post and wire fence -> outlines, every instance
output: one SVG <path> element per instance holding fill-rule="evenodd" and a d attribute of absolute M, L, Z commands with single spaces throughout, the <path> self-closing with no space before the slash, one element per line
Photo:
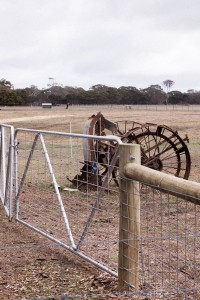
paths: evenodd
<path fill-rule="evenodd" d="M 180 179 L 140 166 L 140 145 L 122 144 L 120 139 L 112 136 L 104 137 L 24 129 L 16 129 L 15 133 L 13 158 L 15 195 L 13 197 L 14 203 L 13 220 L 21 231 L 19 242 L 9 247 L 2 245 L 0 249 L 4 255 L 7 266 L 11 267 L 14 262 L 7 260 L 9 252 L 14 257 L 18 257 L 17 267 L 13 268 L 12 284 L 7 283 L 3 287 L 2 295 L 9 293 L 11 299 L 32 299 L 54 297 L 53 299 L 95 298 L 130 299 L 200 299 L 200 286 L 199 282 L 200 268 L 200 237 L 199 233 L 200 223 L 200 184 Z M 20 256 L 26 267 L 21 268 L 20 283 L 17 278 Z M 4 282 L 9 274 L 9 268 L 4 268 Z"/>
<path fill-rule="evenodd" d="M 127 288 L 134 284 L 138 293 L 146 294 L 147 299 L 200 299 L 200 284 L 199 280 L 200 270 L 200 257 L 199 253 L 200 247 L 200 237 L 199 233 L 200 223 L 200 184 L 182 179 L 147 168 L 138 164 L 140 156 L 138 149 L 139 145 L 120 145 L 120 162 L 121 188 L 120 204 L 121 210 L 120 215 L 121 223 L 120 230 L 121 234 L 119 242 L 121 245 L 119 255 L 119 284 Z"/>

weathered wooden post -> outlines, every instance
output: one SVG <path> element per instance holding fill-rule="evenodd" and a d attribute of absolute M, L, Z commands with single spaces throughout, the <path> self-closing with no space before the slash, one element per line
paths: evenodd
<path fill-rule="evenodd" d="M 119 164 L 120 186 L 120 212 L 119 245 L 118 272 L 118 278 L 119 288 L 123 290 L 128 290 L 131 286 L 138 289 L 139 285 L 139 249 L 140 227 L 140 196 L 139 183 L 135 182 L 124 177 L 124 168 L 127 163 L 140 164 L 141 159 L 140 150 L 140 145 L 136 144 L 121 144 L 119 151 Z"/>

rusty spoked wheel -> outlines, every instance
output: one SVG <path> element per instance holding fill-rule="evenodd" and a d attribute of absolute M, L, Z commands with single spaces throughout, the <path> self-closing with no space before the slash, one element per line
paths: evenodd
<path fill-rule="evenodd" d="M 129 143 L 137 143 L 141 145 L 141 161 L 142 165 L 146 166 L 155 170 L 161 171 L 181 178 L 188 179 L 190 172 L 191 160 L 188 148 L 185 142 L 189 142 L 187 136 L 182 139 L 177 132 L 168 127 L 164 125 L 149 124 L 147 123 L 132 129 L 128 131 L 125 138 L 122 138 L 122 141 Z"/>
<path fill-rule="evenodd" d="M 136 143 L 141 145 L 141 164 L 155 170 L 170 174 L 181 178 L 188 179 L 190 174 L 191 160 L 188 148 L 185 142 L 189 142 L 189 141 L 186 135 L 183 139 L 179 136 L 178 132 L 164 125 L 160 125 L 148 123 L 143 124 L 133 121 L 121 121 L 114 123 L 104 118 L 104 117 L 100 112 L 96 115 L 92 115 L 87 121 L 83 132 L 90 135 L 106 136 L 106 129 L 113 134 L 118 135 L 124 143 Z M 70 181 L 78 186 L 78 188 L 88 189 L 92 189 L 102 184 L 108 171 L 109 166 L 109 162 L 111 162 L 116 150 L 116 144 L 114 143 L 102 141 L 95 142 L 86 138 L 83 146 L 84 150 L 84 164 L 79 173 Z M 112 171 L 111 180 L 117 185 L 119 185 L 119 171 L 118 169 L 119 163 L 118 159 Z"/>

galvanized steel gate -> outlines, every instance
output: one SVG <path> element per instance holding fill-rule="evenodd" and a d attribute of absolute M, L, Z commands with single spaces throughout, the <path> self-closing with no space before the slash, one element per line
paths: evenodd
<path fill-rule="evenodd" d="M 116 259 L 117 251 L 118 227 L 109 220 L 116 218 L 114 212 L 104 209 L 114 202 L 118 202 L 118 194 L 114 192 L 117 188 L 115 184 L 111 182 L 111 174 L 118 158 L 118 150 L 109 162 L 110 154 L 110 148 L 104 154 L 107 158 L 107 172 L 105 176 L 101 178 L 102 184 L 98 184 L 99 165 L 95 162 L 89 162 L 93 164 L 92 172 L 96 175 L 96 181 L 90 182 L 86 180 L 84 183 L 84 190 L 78 190 L 76 186 L 69 181 L 80 172 L 81 167 L 85 160 L 84 155 L 85 151 L 90 151 L 89 146 L 89 140 L 95 140 L 97 144 L 101 141 L 107 142 L 112 140 L 117 144 L 121 143 L 121 140 L 114 136 L 104 137 L 33 130 L 23 129 L 16 129 L 15 134 L 15 143 L 17 146 L 15 149 L 15 179 L 17 188 L 16 193 L 15 205 L 16 209 L 16 220 L 32 229 L 109 273 L 117 277 L 117 263 Z M 103 244 L 105 249 L 103 256 L 98 253 L 98 246 L 101 250 Z M 109 244 L 114 245 L 115 254 L 111 252 Z M 88 143 L 88 149 L 84 148 Z M 111 260 L 111 255 L 115 258 Z"/>

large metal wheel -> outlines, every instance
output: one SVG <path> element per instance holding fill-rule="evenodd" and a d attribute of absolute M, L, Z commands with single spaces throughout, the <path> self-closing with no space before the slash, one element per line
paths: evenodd
<path fill-rule="evenodd" d="M 143 124 L 128 121 L 113 123 L 103 117 L 101 113 L 96 114 L 98 115 L 93 115 L 87 122 L 85 128 L 85 133 L 90 134 L 95 134 L 101 136 L 105 136 L 107 131 L 119 136 L 124 143 L 136 143 L 141 145 L 141 164 L 152 169 L 173 175 L 181 178 L 188 179 L 190 174 L 191 160 L 188 148 L 185 142 L 189 142 L 188 137 L 181 138 L 178 133 L 178 132 L 164 125 L 160 125 L 148 123 Z M 78 185 L 79 188 L 85 188 L 89 184 L 93 187 L 101 185 L 108 170 L 108 161 L 111 161 L 116 149 L 116 144 L 114 143 L 100 141 L 96 142 L 86 139 L 83 146 L 84 150 L 84 167 L 80 170 L 81 174 L 77 174 L 72 181 L 73 183 Z M 117 186 L 118 184 L 118 160 L 112 172 L 112 179 Z"/>
<path fill-rule="evenodd" d="M 191 160 L 188 148 L 185 141 L 188 140 L 187 136 L 183 139 L 179 136 L 177 132 L 168 127 L 164 125 L 148 124 L 143 124 L 132 129 L 128 131 L 122 139 L 123 142 L 132 143 L 136 143 L 141 145 L 141 164 L 150 168 L 180 177 L 186 179 L 188 179 L 190 172 Z"/>

